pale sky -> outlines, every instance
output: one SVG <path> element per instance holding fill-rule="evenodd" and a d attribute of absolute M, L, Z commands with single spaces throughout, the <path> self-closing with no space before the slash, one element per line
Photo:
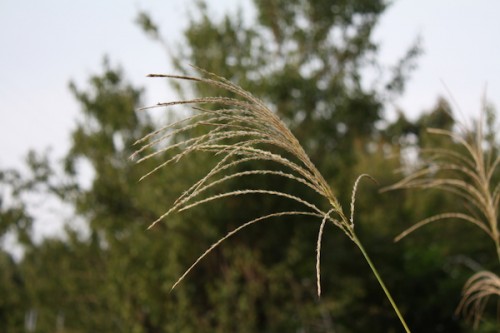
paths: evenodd
<path fill-rule="evenodd" d="M 18 166 L 29 148 L 40 150 L 52 147 L 54 157 L 61 157 L 69 146 L 69 135 L 79 111 L 78 106 L 67 88 L 69 80 L 74 80 L 82 88 L 86 88 L 86 81 L 90 74 L 101 73 L 103 55 L 108 55 L 112 63 L 121 65 L 129 79 L 137 86 L 146 86 L 147 104 L 170 99 L 168 89 L 161 81 L 144 78 L 147 73 L 170 72 L 169 61 L 160 46 L 149 39 L 134 22 L 139 10 L 146 10 L 158 22 L 162 32 L 173 46 L 180 40 L 182 30 L 187 24 L 187 8 L 193 1 L 173 0 L 166 1 L 152 0 L 65 1 L 61 0 L 0 0 L 0 168 Z M 488 96 L 500 109 L 500 0 L 399 0 L 384 14 L 375 35 L 382 46 L 380 55 L 383 63 L 390 64 L 400 57 L 418 34 L 422 37 L 425 54 L 419 59 L 419 66 L 410 81 L 405 95 L 396 102 L 411 116 L 433 106 L 438 95 L 448 94 L 441 81 L 444 81 L 463 111 L 469 114 L 477 114 L 486 83 Z M 208 0 L 209 7 L 217 15 L 228 9 L 233 11 L 238 4 L 244 4 L 249 8 L 249 1 Z"/>

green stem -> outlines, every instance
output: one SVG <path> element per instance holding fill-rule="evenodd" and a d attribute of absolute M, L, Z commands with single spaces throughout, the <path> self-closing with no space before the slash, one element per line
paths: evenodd
<path fill-rule="evenodd" d="M 406 323 L 404 319 L 390 293 L 379 274 L 373 263 L 358 238 L 353 234 L 353 240 L 360 250 L 375 276 L 388 299 L 397 315 L 406 332 L 411 333 L 411 332 Z"/>

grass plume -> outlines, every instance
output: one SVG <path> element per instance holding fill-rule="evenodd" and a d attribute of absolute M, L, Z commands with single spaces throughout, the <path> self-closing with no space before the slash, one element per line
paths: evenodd
<path fill-rule="evenodd" d="M 424 167 L 414 172 L 395 184 L 384 190 L 407 189 L 437 189 L 451 193 L 463 199 L 468 208 L 468 212 L 451 212 L 434 215 L 419 222 L 396 237 L 396 240 L 400 240 L 421 227 L 433 222 L 449 219 L 461 220 L 472 224 L 479 228 L 493 241 L 497 257 L 500 262 L 500 243 L 498 223 L 498 209 L 500 197 L 500 182 L 494 183 L 494 176 L 498 171 L 500 164 L 500 156 L 495 156 L 495 148 L 490 146 L 490 149 L 484 149 L 484 140 L 482 132 L 482 126 L 477 126 L 477 133 L 468 133 L 461 135 L 448 130 L 436 129 L 428 129 L 429 133 L 447 137 L 458 145 L 457 149 L 426 149 L 422 151 L 427 157 Z"/>
<path fill-rule="evenodd" d="M 159 129 L 138 140 L 136 144 L 140 146 L 132 157 L 140 163 L 160 154 L 171 153 L 172 156 L 142 177 L 141 180 L 154 174 L 157 170 L 179 161 L 192 153 L 199 152 L 211 153 L 220 159 L 207 174 L 181 194 L 169 209 L 150 225 L 150 229 L 172 214 L 190 209 L 202 204 L 228 197 L 252 194 L 276 196 L 293 201 L 302 208 L 298 210 L 278 212 L 262 216 L 243 224 L 220 239 L 204 252 L 175 283 L 172 289 L 176 287 L 201 260 L 224 241 L 244 228 L 267 219 L 295 215 L 300 215 L 317 218 L 321 222 L 317 242 L 316 266 L 317 292 L 321 296 L 320 263 L 321 241 L 325 224 L 330 222 L 344 232 L 359 248 L 393 307 L 406 332 L 410 332 L 400 312 L 365 250 L 355 232 L 354 212 L 355 196 L 359 181 L 368 175 L 361 175 L 355 182 L 353 188 L 350 217 L 346 216 L 339 202 L 324 178 L 312 162 L 296 138 L 285 124 L 263 102 L 233 83 L 214 74 L 200 70 L 205 77 L 153 74 L 148 76 L 192 81 L 199 84 L 206 84 L 230 93 L 236 97 L 205 97 L 157 104 L 147 109 L 177 105 L 193 105 L 195 113 L 187 118 Z M 230 180 L 255 175 L 262 175 L 282 177 L 301 184 L 311 189 L 329 203 L 327 210 L 321 209 L 314 203 L 290 193 L 256 188 L 247 188 L 216 194 L 206 195 L 206 191 Z M 252 161 L 262 161 L 262 167 L 251 171 L 238 171 L 236 167 Z M 182 133 L 184 139 L 173 144 L 171 138 Z M 278 166 L 278 170 L 264 166 L 270 164 Z M 205 104 L 216 108 L 203 108 Z"/>
<path fill-rule="evenodd" d="M 466 211 L 455 211 L 436 214 L 418 222 L 397 236 L 394 241 L 398 241 L 420 228 L 431 223 L 447 220 L 467 222 L 479 228 L 493 243 L 495 250 L 495 255 L 500 263 L 499 207 L 500 199 L 500 183 L 498 175 L 500 168 L 500 160 L 497 143 L 494 138 L 487 138 L 484 129 L 484 113 L 491 112 L 485 109 L 480 118 L 472 128 L 468 128 L 462 124 L 458 124 L 461 132 L 456 132 L 440 129 L 427 129 L 430 134 L 446 137 L 453 144 L 452 148 L 435 148 L 422 150 L 424 165 L 398 182 L 383 190 L 408 189 L 435 189 L 453 194 L 463 201 Z M 500 296 L 500 278 L 492 272 L 486 271 L 478 271 L 466 283 L 463 290 L 463 297 L 458 308 L 457 312 L 461 312 L 477 326 L 485 307 L 487 301 L 490 296 Z M 489 121 L 494 125 L 494 119 L 491 115 Z"/>
<path fill-rule="evenodd" d="M 500 297 L 500 277 L 489 271 L 479 271 L 470 278 L 468 280 L 464 286 L 463 292 L 463 296 L 456 311 L 457 314 L 462 313 L 466 319 L 473 322 L 474 328 L 477 328 L 482 317 L 483 313 L 488 301 L 491 296 Z"/>

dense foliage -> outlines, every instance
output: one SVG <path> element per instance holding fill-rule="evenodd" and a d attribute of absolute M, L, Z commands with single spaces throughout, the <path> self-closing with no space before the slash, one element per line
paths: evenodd
<path fill-rule="evenodd" d="M 143 106 L 141 89 L 128 82 L 122 70 L 105 62 L 101 73 L 91 77 L 86 87 L 69 86 L 80 105 L 81 116 L 72 133 L 72 144 L 61 166 L 43 154 L 31 153 L 27 159 L 28 173 L 9 170 L 0 171 L 0 241 L 15 237 L 25 253 L 17 262 L 9 251 L 0 251 L 0 332 L 400 332 L 400 325 L 356 247 L 337 230 L 327 225 L 323 239 L 322 270 L 323 294 L 318 300 L 315 285 L 315 250 L 320 221 L 299 216 L 274 219 L 251 227 L 230 240 L 203 260 L 172 293 L 170 289 L 180 275 L 216 240 L 244 222 L 278 210 L 294 210 L 294 202 L 261 196 L 239 196 L 217 201 L 182 214 L 174 214 L 150 230 L 145 229 L 171 206 L 174 200 L 215 165 L 211 154 L 196 154 L 168 168 L 159 169 L 152 178 L 139 182 L 140 178 L 169 157 L 160 154 L 137 166 L 130 158 L 136 140 L 151 131 L 177 119 L 175 112 L 155 110 L 155 114 L 136 110 Z M 472 327 L 455 314 L 465 280 L 478 268 L 498 269 L 498 258 L 482 234 L 468 225 L 453 222 L 431 225 L 395 244 L 393 238 L 418 220 L 463 205 L 453 197 L 439 192 L 392 191 L 381 194 L 379 188 L 396 183 L 402 177 L 395 169 L 409 170 L 419 162 L 419 149 L 453 144 L 425 132 L 428 127 L 455 130 L 456 124 L 449 114 L 450 107 L 443 99 L 414 122 L 403 116 L 389 123 L 384 112 L 391 98 L 401 94 L 419 53 L 418 43 L 411 47 L 394 67 L 382 70 L 377 60 L 377 45 L 372 38 L 373 30 L 387 6 L 386 1 L 272 0 L 254 0 L 258 21 L 246 22 L 242 15 L 226 15 L 220 22 L 211 17 L 210 10 L 201 2 L 192 16 L 182 44 L 172 56 L 179 74 L 194 71 L 185 64 L 192 64 L 229 79 L 260 98 L 288 125 L 344 206 L 348 207 L 354 180 L 362 173 L 368 173 L 381 184 L 360 183 L 356 211 L 358 232 L 414 332 L 470 332 Z M 29 206 L 32 195 L 54 198 L 73 208 L 76 221 L 85 223 L 84 232 L 69 220 L 61 238 L 36 240 L 33 230 L 35 218 Z M 259 177 L 224 184 L 226 191 L 247 186 L 299 193 L 314 202 L 314 193 L 303 193 L 303 188 L 283 178 Z M 182 95 L 219 96 L 225 92 L 205 87 L 172 85 Z M 137 20 L 146 33 L 164 43 L 159 27 L 143 12 Z M 494 307 L 488 307 L 477 332 L 496 332 L 497 326 Z M 366 82 L 364 74 L 374 69 L 385 71 L 376 82 Z M 91 168 L 93 177 L 89 186 L 81 185 L 82 169 Z M 489 146 L 498 154 L 494 130 L 489 131 Z M 173 142 L 184 139 L 180 133 Z"/>

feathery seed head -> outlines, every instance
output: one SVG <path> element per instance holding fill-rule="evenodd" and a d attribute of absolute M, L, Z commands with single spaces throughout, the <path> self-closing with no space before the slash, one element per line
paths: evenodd
<path fill-rule="evenodd" d="M 232 93 L 235 97 L 206 97 L 162 103 L 144 109 L 182 105 L 192 105 L 195 113 L 186 118 L 158 129 L 138 140 L 136 144 L 140 146 L 132 157 L 139 163 L 169 152 L 170 157 L 142 177 L 141 180 L 150 176 L 162 168 L 178 161 L 195 152 L 207 152 L 219 157 L 219 161 L 207 174 L 180 195 L 170 208 L 148 227 L 151 228 L 171 214 L 188 210 L 202 204 L 219 199 L 250 194 L 257 194 L 275 196 L 296 202 L 304 210 L 278 212 L 260 217 L 244 224 L 223 237 L 198 258 L 195 262 L 174 285 L 174 288 L 200 260 L 226 239 L 247 226 L 273 217 L 297 215 L 312 216 L 321 219 L 321 224 L 317 244 L 317 262 L 318 296 L 320 292 L 320 258 L 321 240 L 325 223 L 331 222 L 342 230 L 351 240 L 355 239 L 353 228 L 354 198 L 359 179 L 367 175 L 360 176 L 354 186 L 350 220 L 346 218 L 339 203 L 324 178 L 314 165 L 296 138 L 282 121 L 264 103 L 233 83 L 214 74 L 198 69 L 206 76 L 201 78 L 185 76 L 154 74 L 148 76 L 153 77 L 187 80 L 202 84 L 206 84 Z M 205 196 L 208 190 L 230 180 L 255 175 L 264 175 L 281 177 L 302 184 L 321 196 L 330 204 L 330 210 L 324 211 L 308 200 L 286 192 L 255 188 L 247 188 Z M 238 171 L 238 166 L 252 161 L 263 161 L 263 167 L 249 171 Z M 269 162 L 277 165 L 279 169 L 265 167 Z M 201 107 L 208 104 L 211 108 Z M 178 135 L 179 141 L 173 141 Z"/>

